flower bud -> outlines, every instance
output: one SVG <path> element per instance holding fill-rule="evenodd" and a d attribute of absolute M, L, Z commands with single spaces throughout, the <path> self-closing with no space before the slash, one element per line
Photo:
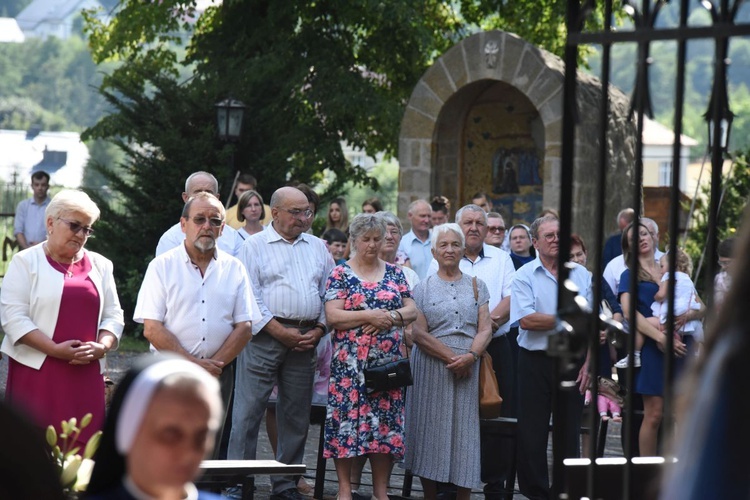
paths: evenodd
<path fill-rule="evenodd" d="M 55 428 L 51 425 L 50 424 L 47 428 L 46 433 L 46 440 L 48 444 L 50 447 L 54 447 L 56 445 L 57 441 L 57 436 Z"/>

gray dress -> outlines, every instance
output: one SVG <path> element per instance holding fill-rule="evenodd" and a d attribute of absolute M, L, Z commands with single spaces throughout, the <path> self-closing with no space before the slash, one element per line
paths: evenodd
<path fill-rule="evenodd" d="M 406 446 L 405 467 L 415 475 L 436 481 L 452 483 L 465 488 L 481 488 L 480 471 L 480 425 L 478 399 L 478 363 L 474 364 L 471 376 L 463 379 L 457 379 L 442 361 L 423 352 L 416 346 L 411 360 L 414 383 L 407 394 L 406 417 Z M 458 354 L 468 353 L 477 331 L 479 305 L 488 304 L 489 292 L 483 281 L 477 279 L 479 301 L 475 301 L 471 276 L 464 274 L 460 280 L 453 282 L 444 281 L 434 274 L 414 287 L 414 297 L 417 307 L 426 317 L 429 333 Z"/>

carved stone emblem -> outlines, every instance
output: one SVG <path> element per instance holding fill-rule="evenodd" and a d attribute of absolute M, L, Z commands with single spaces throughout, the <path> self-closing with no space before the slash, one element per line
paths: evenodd
<path fill-rule="evenodd" d="M 495 69 L 497 65 L 498 57 L 499 47 L 496 41 L 488 41 L 485 45 L 484 49 L 485 61 L 488 69 Z"/>

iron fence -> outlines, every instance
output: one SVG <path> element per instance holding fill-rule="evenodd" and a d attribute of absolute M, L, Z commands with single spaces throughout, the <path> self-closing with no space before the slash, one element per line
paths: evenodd
<path fill-rule="evenodd" d="M 679 1 L 679 26 L 659 27 L 657 19 L 668 0 L 643 0 L 603 1 L 604 25 L 591 30 L 592 15 L 603 3 L 595 1 L 568 0 L 564 113 L 563 121 L 559 259 L 560 283 L 564 283 L 568 273 L 565 263 L 568 259 L 571 240 L 576 121 L 577 113 L 576 91 L 579 47 L 584 44 L 601 47 L 602 61 L 600 78 L 605 89 L 610 85 L 611 49 L 615 44 L 637 44 L 636 82 L 632 97 L 632 110 L 637 124 L 635 178 L 632 199 L 636 220 L 642 215 L 643 144 L 642 137 L 644 115 L 651 116 L 652 110 L 649 88 L 650 47 L 653 42 L 669 40 L 677 43 L 675 88 L 673 165 L 679 165 L 684 112 L 687 41 L 710 38 L 715 41 L 712 91 L 705 117 L 712 131 L 709 139 L 712 170 L 705 272 L 707 288 L 706 297 L 710 309 L 714 276 L 716 272 L 717 222 L 720 201 L 722 166 L 733 115 L 730 109 L 727 88 L 728 43 L 731 38 L 750 35 L 750 24 L 734 24 L 742 0 Z M 634 459 L 633 438 L 636 432 L 633 406 L 634 370 L 631 363 L 626 376 L 627 396 L 624 444 L 625 461 L 615 474 L 622 485 L 620 492 L 604 494 L 598 485 L 606 475 L 611 480 L 611 472 L 593 460 L 588 465 L 585 489 L 589 498 L 633 498 Z M 574 356 L 582 338 L 595 346 L 602 326 L 597 311 L 578 310 L 572 300 L 573 294 L 561 285 L 559 291 L 559 314 L 576 326 L 557 353 L 561 370 L 567 357 Z M 555 413 L 553 431 L 553 498 L 562 498 L 566 490 L 566 473 L 561 452 L 565 447 L 563 412 Z M 669 259 L 670 268 L 674 269 L 678 242 L 680 195 L 680 168 L 672 168 L 669 222 Z M 672 430 L 674 361 L 672 335 L 667 335 L 664 378 L 663 434 L 670 437 Z M 604 205 L 607 198 L 605 179 L 608 161 L 606 147 L 600 147 L 599 164 L 599 186 L 595 214 L 595 245 L 602 249 L 604 238 Z M 599 145 L 607 145 L 609 104 L 608 91 L 602 93 Z M 594 304 L 602 303 L 601 252 L 595 254 L 593 287 Z M 689 25 L 689 14 L 696 8 L 704 8 L 710 13 L 712 24 L 708 26 Z M 622 8 L 633 19 L 632 29 L 613 26 L 613 8 Z M 668 292 L 669 308 L 666 331 L 674 330 L 674 273 L 671 272 Z M 637 296 L 637 256 L 635 252 L 629 264 L 631 269 L 630 296 Z M 633 332 L 637 324 L 636 308 L 631 306 L 629 321 Z M 598 356 L 593 356 L 590 369 L 596 375 L 600 362 Z M 592 411 L 588 425 L 594 429 L 597 424 L 598 412 Z M 635 335 L 628 335 L 628 352 L 633 356 Z M 571 382 L 560 379 L 555 391 L 563 390 Z M 593 439 L 589 456 L 596 457 Z M 637 231 L 633 231 L 634 240 L 631 248 L 636 248 Z"/>

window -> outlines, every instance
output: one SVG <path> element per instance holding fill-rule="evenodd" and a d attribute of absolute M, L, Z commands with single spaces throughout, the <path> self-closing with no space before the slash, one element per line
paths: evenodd
<path fill-rule="evenodd" d="M 672 161 L 663 161 L 659 163 L 659 171 L 658 186 L 670 186 L 672 178 Z"/>

